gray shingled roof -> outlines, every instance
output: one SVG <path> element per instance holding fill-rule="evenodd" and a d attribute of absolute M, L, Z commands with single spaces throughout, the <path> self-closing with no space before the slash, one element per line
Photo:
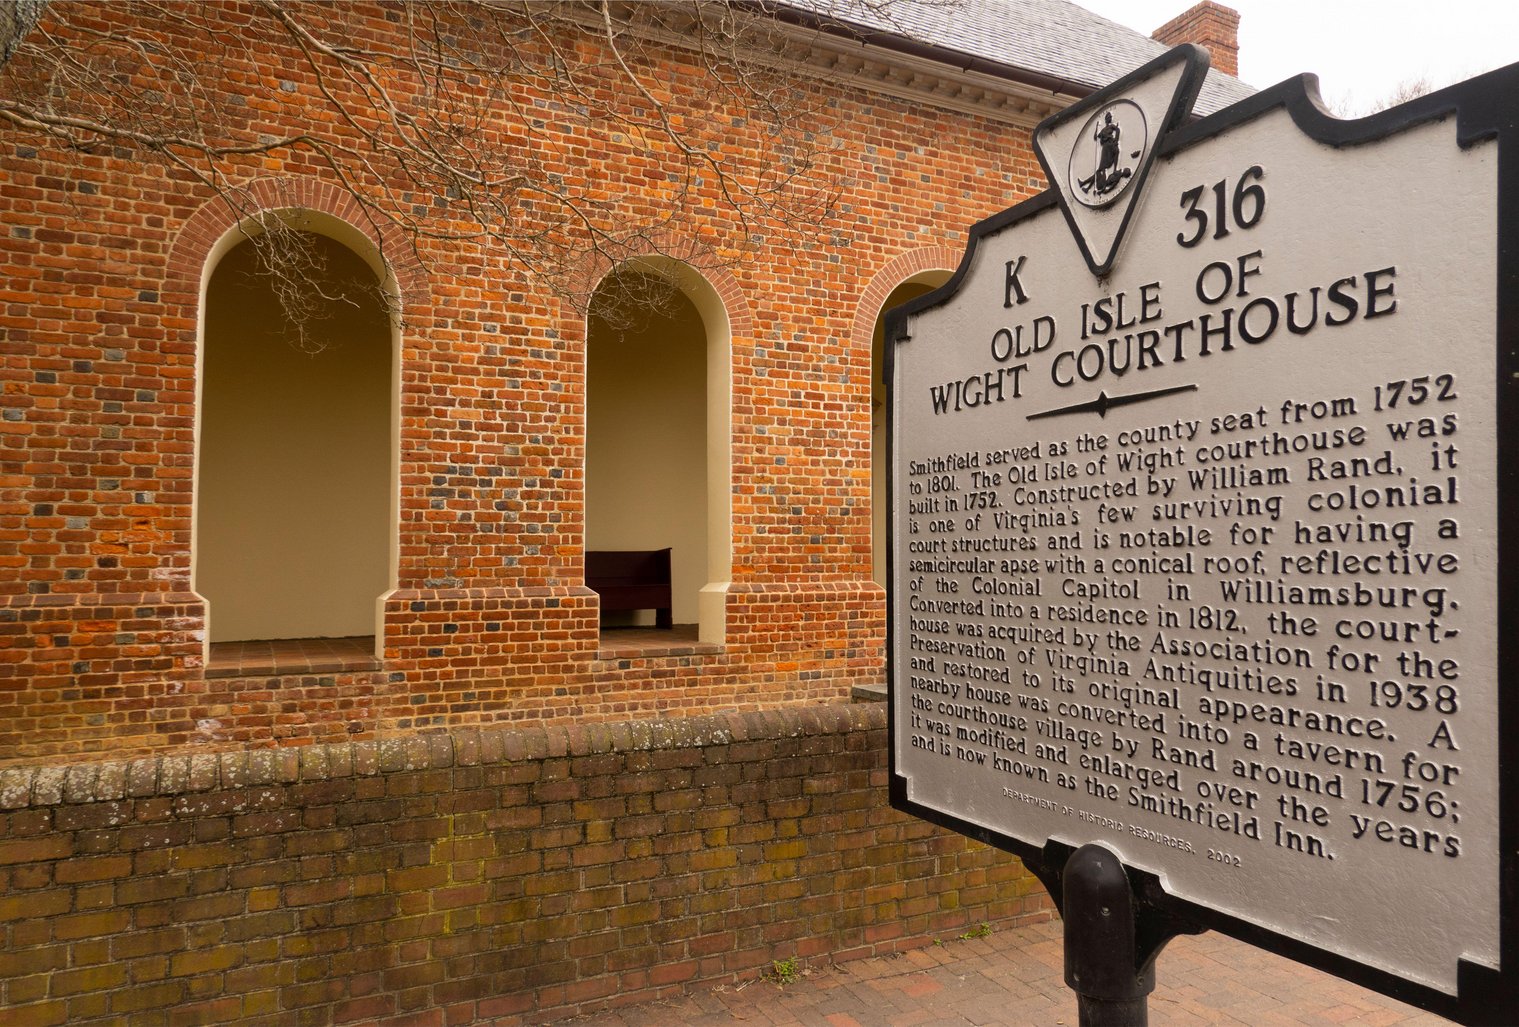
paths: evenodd
<path fill-rule="evenodd" d="M 822 15 L 863 28 L 954 51 L 1015 69 L 1098 89 L 1168 50 L 1165 45 L 1065 0 L 774 0 L 774 5 Z M 1196 113 L 1206 114 L 1248 97 L 1256 90 L 1237 79 L 1211 70 L 1196 105 Z M 1185 12 L 1195 0 L 1177 0 L 1176 15 Z"/>

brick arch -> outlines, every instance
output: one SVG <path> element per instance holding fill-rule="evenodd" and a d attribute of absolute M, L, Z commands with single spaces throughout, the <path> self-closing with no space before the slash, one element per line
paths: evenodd
<path fill-rule="evenodd" d="M 197 309 L 207 262 L 227 234 L 254 213 L 283 210 L 303 210 L 326 214 L 343 222 L 365 237 L 385 262 L 395 281 L 403 307 L 421 304 L 429 293 L 426 271 L 403 235 L 392 226 L 378 224 L 366 214 L 353 196 L 337 185 L 311 178 L 265 178 L 207 201 L 188 218 L 176 237 L 168 259 L 163 299 L 170 305 L 180 304 L 183 311 Z"/>
<path fill-rule="evenodd" d="M 754 324 L 752 307 L 743 288 L 730 266 L 714 258 L 708 249 L 687 238 L 670 233 L 663 233 L 644 241 L 643 245 L 631 248 L 622 259 L 612 260 L 602 254 L 595 254 L 584 262 L 577 277 L 581 285 L 572 291 L 573 305 L 582 311 L 589 310 L 589 301 L 606 277 L 630 262 L 643 258 L 663 258 L 685 265 L 704 279 L 715 292 L 725 309 L 731 335 L 735 338 L 747 338 L 752 335 Z"/>
<path fill-rule="evenodd" d="M 884 512 L 883 457 L 879 446 L 885 426 L 873 408 L 873 392 L 881 371 L 874 360 L 874 328 L 884 305 L 894 289 L 915 276 L 929 271 L 945 273 L 953 272 L 962 258 L 962 252 L 949 247 L 936 246 L 918 249 L 899 254 L 877 271 L 861 294 L 857 307 L 851 339 L 854 353 L 861 354 L 866 372 L 863 397 L 866 405 L 872 407 L 869 417 L 871 440 L 869 462 L 871 473 L 870 498 L 871 579 L 878 585 L 884 585 L 885 567 L 884 545 L 886 529 Z"/>
<path fill-rule="evenodd" d="M 873 277 L 862 293 L 857 306 L 852 335 L 853 345 L 869 352 L 872 344 L 874 326 L 884 303 L 896 287 L 915 275 L 927 271 L 955 271 L 963 256 L 963 252 L 950 247 L 934 246 L 905 252 L 888 261 Z"/>
<path fill-rule="evenodd" d="M 754 326 L 753 312 L 747 297 L 732 269 L 725 265 L 716 263 L 706 266 L 699 263 L 691 263 L 692 268 L 704 278 L 717 294 L 728 313 L 730 333 L 733 337 L 751 337 Z"/>
<path fill-rule="evenodd" d="M 707 334 L 707 505 L 706 512 L 707 550 L 705 560 L 707 583 L 701 588 L 698 603 L 699 638 L 704 643 L 725 644 L 727 631 L 728 595 L 732 587 L 734 552 L 733 521 L 733 416 L 736 354 L 751 343 L 755 320 L 748 299 L 733 270 L 696 245 L 676 236 L 651 239 L 648 245 L 616 262 L 597 257 L 582 267 L 580 281 L 587 285 L 573 297 L 581 311 L 589 311 L 593 293 L 615 270 L 644 261 L 668 262 L 679 267 L 678 277 L 696 279 L 676 283 L 702 315 Z M 585 359 L 589 362 L 590 338 L 586 332 Z M 726 444 L 711 445 L 713 439 L 724 439 Z"/>
<path fill-rule="evenodd" d="M 387 429 L 391 458 L 386 492 L 390 496 L 386 590 L 394 590 L 398 576 L 400 527 L 399 486 L 397 467 L 403 313 L 429 302 L 430 287 L 427 273 L 405 236 L 394 227 L 377 223 L 354 197 L 337 185 L 308 178 L 267 178 L 224 193 L 203 204 L 184 222 L 169 251 L 161 299 L 178 319 L 165 325 L 180 334 L 195 365 L 196 388 L 188 419 L 197 426 L 190 444 L 192 473 L 188 482 L 205 483 L 200 427 L 203 423 L 201 384 L 204 376 L 206 291 L 218 261 L 244 238 L 238 227 L 261 213 L 293 212 L 314 215 L 328 223 L 311 226 L 361 258 L 384 282 L 395 308 L 390 330 L 391 376 L 388 414 L 375 417 L 374 425 Z M 191 589 L 200 604 L 202 656 L 203 661 L 210 657 L 212 606 L 200 593 L 194 554 L 202 543 L 202 504 L 195 500 L 187 484 Z M 374 632 L 378 650 L 383 649 L 383 619 L 377 607 Z"/>

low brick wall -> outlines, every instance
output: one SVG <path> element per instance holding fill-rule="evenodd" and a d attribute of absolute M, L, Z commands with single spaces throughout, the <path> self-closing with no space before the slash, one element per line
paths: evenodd
<path fill-rule="evenodd" d="M 672 993 L 688 985 L 753 977 L 776 959 L 845 960 L 918 946 L 980 922 L 1046 918 L 1049 901 L 1016 859 L 897 813 L 886 806 L 885 708 L 871 705 L 802 707 L 666 721 L 518 729 L 469 729 L 371 742 L 0 771 L 0 1009 L 16 1023 L 168 1022 L 457 1024 L 500 1017 L 539 1021 Z"/>

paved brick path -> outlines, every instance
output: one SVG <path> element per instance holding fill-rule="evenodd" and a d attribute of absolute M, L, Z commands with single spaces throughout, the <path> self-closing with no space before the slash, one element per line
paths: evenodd
<path fill-rule="evenodd" d="M 1062 981 L 1061 925 L 1057 921 L 974 939 L 950 939 L 943 944 L 901 955 L 812 968 L 784 988 L 764 981 L 713 989 L 697 987 L 685 998 L 642 1005 L 568 1021 L 576 1027 L 661 1027 L 742 1023 L 759 1027 L 906 1027 L 910 1025 L 1076 1025 L 1075 1000 Z M 1212 932 L 1173 940 L 1161 954 L 1149 1007 L 1152 1027 L 1218 1024 L 1281 1027 L 1308 1025 L 1436 1026 L 1449 1022 Z"/>

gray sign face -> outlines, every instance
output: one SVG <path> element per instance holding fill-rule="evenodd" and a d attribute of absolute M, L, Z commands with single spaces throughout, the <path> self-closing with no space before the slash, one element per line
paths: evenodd
<path fill-rule="evenodd" d="M 1457 996 L 1463 963 L 1497 969 L 1500 951 L 1498 141 L 1463 138 L 1458 117 L 1388 117 L 1358 145 L 1325 145 L 1327 125 L 1293 81 L 1170 142 L 1157 137 L 1181 73 L 1162 67 L 1041 128 L 1040 143 L 1064 204 L 1046 195 L 979 226 L 956 279 L 892 320 L 890 662 L 894 790 L 899 805 L 1026 853 L 1048 843 L 1102 843 L 1184 902 L 1216 912 L 1244 935 L 1298 942 L 1440 995 Z"/>

